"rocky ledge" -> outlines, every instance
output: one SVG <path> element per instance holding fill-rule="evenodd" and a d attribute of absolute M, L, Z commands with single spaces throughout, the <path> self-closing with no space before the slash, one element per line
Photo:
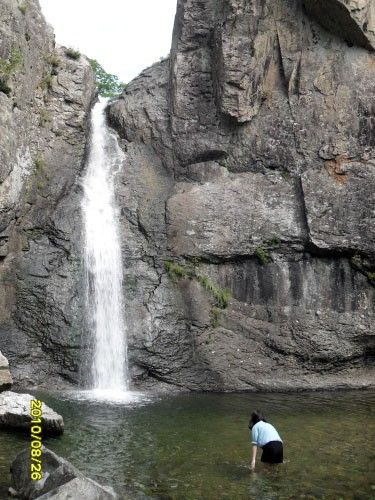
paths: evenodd
<path fill-rule="evenodd" d="M 41 459 L 43 466 L 43 478 L 39 481 L 31 481 L 29 469 L 29 449 L 25 450 L 18 455 L 12 464 L 11 468 L 12 480 L 12 486 L 9 491 L 11 496 L 21 499 L 29 500 L 34 499 L 45 500 L 49 499 L 60 500 L 66 499 L 95 500 L 113 500 L 118 498 L 116 494 L 111 488 L 102 486 L 90 479 L 86 477 L 71 464 L 48 449 L 43 447 Z"/>
<path fill-rule="evenodd" d="M 7 391 L 0 394 L 0 428 L 3 427 L 24 430 L 29 430 L 31 421 L 30 410 L 30 402 L 36 398 L 28 394 L 20 394 L 9 391 Z M 63 418 L 44 403 L 42 403 L 42 427 L 44 435 L 58 435 L 63 433 L 64 429 L 64 425 Z"/>

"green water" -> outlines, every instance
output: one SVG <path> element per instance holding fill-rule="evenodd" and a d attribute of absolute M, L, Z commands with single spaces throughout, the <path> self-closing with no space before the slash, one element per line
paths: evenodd
<path fill-rule="evenodd" d="M 69 460 L 84 473 L 102 483 L 111 484 L 121 493 L 129 486 L 160 499 L 327 499 L 375 499 L 375 392 L 356 392 L 350 393 L 275 394 L 189 394 L 157 398 L 145 403 L 131 406 L 115 406 L 57 399 L 51 395 L 43 395 L 45 401 L 65 417 L 65 434 L 60 438 L 45 439 L 46 445 Z M 249 412 L 255 408 L 263 409 L 270 422 L 275 425 L 284 441 L 285 464 L 269 468 L 257 463 L 257 472 L 251 473 L 247 468 L 250 452 L 249 433 L 247 429 Z M 8 468 L 15 455 L 29 443 L 26 437 L 1 431 L 0 468 L 0 498 L 5 498 L 6 487 L 9 483 Z"/>

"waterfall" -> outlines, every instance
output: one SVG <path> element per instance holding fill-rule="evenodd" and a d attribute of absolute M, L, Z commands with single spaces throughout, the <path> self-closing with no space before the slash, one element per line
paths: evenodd
<path fill-rule="evenodd" d="M 84 191 L 82 206 L 85 238 L 84 239 L 84 257 L 86 276 L 86 295 L 88 324 L 94 339 L 94 350 L 91 376 L 93 390 L 116 393 L 127 391 L 128 387 L 126 332 L 123 315 L 122 264 L 118 222 L 114 191 L 114 177 L 124 162 L 124 154 L 118 144 L 116 136 L 110 131 L 106 124 L 105 111 L 107 100 L 101 99 L 93 108 L 91 122 L 91 139 L 87 170 L 83 183 Z"/>

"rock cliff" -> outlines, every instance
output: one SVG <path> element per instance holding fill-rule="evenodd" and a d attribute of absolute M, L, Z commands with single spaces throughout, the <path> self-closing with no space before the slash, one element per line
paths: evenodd
<path fill-rule="evenodd" d="M 375 386 L 374 286 L 375 282 L 375 122 L 375 14 L 372 0 L 179 0 L 170 57 L 144 71 L 108 109 L 108 121 L 118 131 L 127 160 L 117 178 L 117 193 L 121 211 L 122 250 L 125 270 L 124 289 L 132 380 L 143 387 L 163 382 L 194 390 L 288 390 Z M 94 78 L 86 58 L 55 46 L 53 34 L 44 21 L 37 1 L 0 0 L 0 350 L 9 359 L 13 380 L 20 386 L 79 381 L 80 349 L 85 347 L 83 313 L 80 175 L 84 166 L 88 129 L 88 115 L 95 96 Z"/>
<path fill-rule="evenodd" d="M 191 389 L 218 390 L 287 390 L 375 386 L 374 270 L 375 268 L 375 123 L 375 14 L 372 0 L 179 0 L 170 57 L 144 71 L 108 109 L 109 122 L 119 133 L 128 158 L 118 182 L 122 230 L 130 357 L 134 379 L 142 383 L 155 379 Z"/>
<path fill-rule="evenodd" d="M 95 95 L 95 80 L 87 59 L 55 45 L 53 32 L 44 20 L 37 0 L 0 0 L 0 282 L 0 349 L 8 358 L 14 379 L 19 385 L 50 384 L 63 379 L 77 381 L 82 323 L 81 305 L 82 298 L 81 287 L 80 202 L 81 198 L 80 175 L 84 163 L 89 111 Z"/>

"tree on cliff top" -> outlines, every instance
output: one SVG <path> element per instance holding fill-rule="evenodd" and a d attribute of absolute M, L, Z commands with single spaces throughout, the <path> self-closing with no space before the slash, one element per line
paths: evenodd
<path fill-rule="evenodd" d="M 98 90 L 100 95 L 104 97 L 113 97 L 119 95 L 124 89 L 126 85 L 122 82 L 121 82 L 117 76 L 106 72 L 96 59 L 90 59 L 91 66 L 95 73 Z"/>

